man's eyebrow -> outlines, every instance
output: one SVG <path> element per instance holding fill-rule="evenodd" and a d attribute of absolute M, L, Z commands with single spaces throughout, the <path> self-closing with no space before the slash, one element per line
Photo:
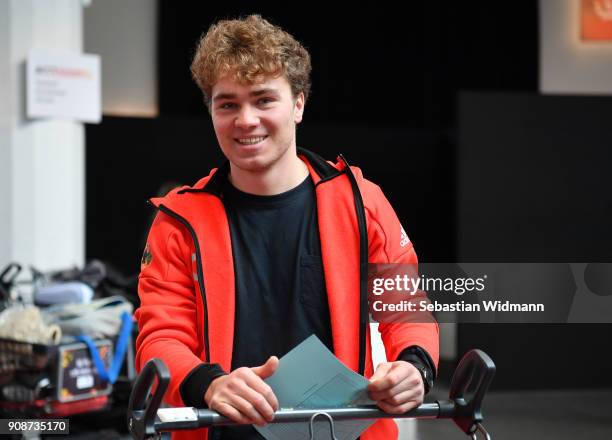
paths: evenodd
<path fill-rule="evenodd" d="M 234 99 L 236 98 L 236 94 L 228 93 L 220 93 L 214 96 L 213 95 L 213 100 Z"/>
<path fill-rule="evenodd" d="M 278 90 L 273 88 L 264 88 L 262 89 L 256 90 L 250 93 L 250 96 L 259 96 L 267 94 L 272 94 L 278 96 L 279 94 Z"/>
<path fill-rule="evenodd" d="M 262 88 L 264 89 L 255 90 L 249 93 L 249 96 L 255 97 L 268 94 L 279 96 L 279 91 L 274 88 Z M 221 92 L 213 97 L 213 101 L 222 100 L 229 100 L 236 99 L 237 95 L 233 93 L 225 93 Z"/>

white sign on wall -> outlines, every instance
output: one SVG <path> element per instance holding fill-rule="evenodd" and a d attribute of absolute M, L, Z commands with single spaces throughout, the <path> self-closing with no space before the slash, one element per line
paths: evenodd
<path fill-rule="evenodd" d="M 101 88 L 100 59 L 99 55 L 81 54 L 76 55 L 62 54 L 37 50 L 32 50 L 29 54 L 27 64 L 27 116 L 31 118 L 47 117 L 70 118 L 85 122 L 99 123 L 101 119 Z"/>

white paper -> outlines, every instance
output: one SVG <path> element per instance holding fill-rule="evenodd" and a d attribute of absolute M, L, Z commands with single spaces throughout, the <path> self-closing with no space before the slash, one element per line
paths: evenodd
<path fill-rule="evenodd" d="M 316 336 L 312 335 L 280 359 L 277 371 L 269 378 L 265 380 L 272 388 L 278 400 L 281 409 L 293 408 L 300 409 L 341 408 L 376 404 L 367 397 L 368 380 L 344 366 L 325 346 Z M 290 438 L 294 440 L 310 440 L 309 423 L 271 423 L 264 427 L 254 426 L 267 440 L 280 440 Z M 376 420 L 334 421 L 335 433 L 338 440 L 354 440 Z M 319 416 L 314 423 L 315 432 L 314 439 L 331 439 L 328 419 Z"/>

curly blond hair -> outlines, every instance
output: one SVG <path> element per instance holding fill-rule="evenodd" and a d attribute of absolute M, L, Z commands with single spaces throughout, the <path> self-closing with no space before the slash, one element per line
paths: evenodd
<path fill-rule="evenodd" d="M 230 20 L 222 20 L 212 25 L 200 40 L 191 67 L 192 76 L 203 93 L 206 104 L 210 106 L 212 88 L 219 78 L 226 75 L 233 75 L 234 79 L 242 84 L 252 84 L 262 77 L 274 77 L 283 76 L 289 81 L 294 98 L 303 93 L 306 101 L 310 91 L 310 81 L 311 63 L 308 51 L 288 33 L 257 15 L 250 15 L 245 18 Z"/>

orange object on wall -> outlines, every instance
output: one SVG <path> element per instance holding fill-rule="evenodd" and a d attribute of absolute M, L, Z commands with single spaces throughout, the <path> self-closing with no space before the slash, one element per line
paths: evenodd
<path fill-rule="evenodd" d="M 612 41 L 612 0 L 581 0 L 581 39 L 584 41 Z"/>

